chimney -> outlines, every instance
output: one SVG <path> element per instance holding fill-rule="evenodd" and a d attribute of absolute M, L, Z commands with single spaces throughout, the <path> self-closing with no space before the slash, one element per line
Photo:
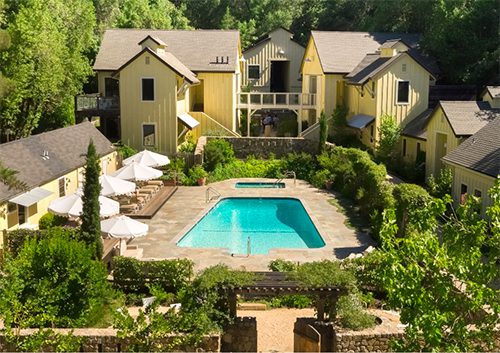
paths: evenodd
<path fill-rule="evenodd" d="M 394 57 L 396 54 L 397 56 L 397 51 L 395 48 L 387 47 L 381 47 L 380 52 L 380 57 L 387 58 Z"/>

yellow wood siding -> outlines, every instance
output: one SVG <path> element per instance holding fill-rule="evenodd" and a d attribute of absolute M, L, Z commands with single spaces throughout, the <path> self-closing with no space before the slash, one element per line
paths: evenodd
<path fill-rule="evenodd" d="M 456 205 L 460 203 L 461 184 L 467 185 L 467 193 L 470 195 L 474 195 L 475 189 L 481 192 L 482 207 L 481 211 L 484 217 L 486 208 L 492 204 L 492 201 L 488 194 L 488 190 L 494 185 L 495 178 L 463 167 L 461 166 L 449 163 L 451 164 L 447 164 L 453 171 L 453 175 L 452 196 Z"/>
<path fill-rule="evenodd" d="M 399 143 L 400 154 L 405 162 L 410 163 L 415 163 L 417 155 L 417 144 L 420 144 L 420 151 L 426 152 L 426 141 L 424 140 L 406 136 L 401 136 L 400 145 Z M 403 141 L 406 140 L 406 155 L 403 156 Z"/>
<path fill-rule="evenodd" d="M 223 73 L 199 72 L 198 77 L 203 84 L 204 112 L 211 117 L 227 128 L 234 131 L 236 130 L 235 118 L 236 112 L 236 77 L 235 73 Z"/>
<path fill-rule="evenodd" d="M 428 108 L 429 82 L 429 73 L 411 58 L 406 55 L 396 61 L 380 74 L 376 77 L 376 91 L 377 109 L 376 116 L 379 117 L 385 114 L 394 116 L 399 124 L 404 125 Z M 408 104 L 396 104 L 397 80 L 409 81 L 410 92 Z M 379 121 L 377 121 L 377 129 L 379 126 Z M 403 72 L 403 67 L 407 68 Z"/>
<path fill-rule="evenodd" d="M 304 52 L 304 48 L 290 39 L 291 33 L 282 29 L 278 29 L 270 33 L 271 39 L 245 52 L 244 55 L 246 61 L 244 66 L 243 79 L 243 86 L 247 86 L 249 82 L 252 83 L 252 89 L 269 92 L 270 88 L 270 82 L 271 60 L 285 60 L 289 62 L 289 77 L 287 91 L 296 92 L 301 92 L 300 71 L 300 67 Z M 260 69 L 261 75 L 259 80 L 247 80 L 248 65 L 259 65 Z M 278 53 L 282 50 L 283 54 Z"/>
<path fill-rule="evenodd" d="M 320 107 L 320 111 L 323 110 L 327 116 L 331 115 L 335 109 L 337 105 L 342 105 L 344 104 L 341 97 L 343 97 L 342 92 L 338 92 L 339 88 L 343 86 L 344 82 L 343 76 L 339 74 L 325 74 L 325 83 L 324 106 Z"/>
<path fill-rule="evenodd" d="M 114 71 L 99 71 L 97 72 L 98 86 L 98 93 L 100 93 L 103 97 L 105 94 L 105 78 L 110 77 L 112 77 L 112 75 Z"/>
<path fill-rule="evenodd" d="M 309 84 L 311 76 L 316 76 L 317 83 L 316 102 L 316 117 L 318 117 L 321 111 L 325 109 L 325 76 L 320 62 L 319 57 L 313 38 L 311 36 L 307 45 L 301 67 L 302 77 L 302 93 L 311 93 L 312 90 Z M 308 112 L 306 110 L 302 116 L 308 116 Z"/>
<path fill-rule="evenodd" d="M 40 218 L 48 212 L 48 206 L 52 200 L 59 198 L 59 179 L 65 178 L 65 183 L 66 195 L 73 193 L 81 186 L 81 176 L 84 168 L 82 167 L 69 172 L 63 176 L 53 180 L 40 186 L 42 188 L 52 192 L 52 194 L 27 208 L 27 212 L 26 223 L 37 226 Z M 7 213 L 7 206 L 8 202 L 4 202 L 0 204 L 0 231 L 5 229 L 10 230 L 16 229 L 19 227 L 17 209 L 16 212 Z M 103 161 L 107 159 L 107 174 L 114 172 L 117 168 L 117 152 L 113 152 L 104 156 L 100 160 L 101 167 L 103 165 Z"/>
<path fill-rule="evenodd" d="M 486 93 L 482 96 L 482 100 L 490 103 L 491 107 L 496 108 L 500 108 L 500 98 L 495 98 L 495 99 L 491 96 L 489 92 L 484 92 Z"/>
<path fill-rule="evenodd" d="M 456 137 L 452 129 L 441 108 L 439 106 L 433 113 L 427 125 L 426 168 L 426 177 L 432 174 L 436 176 L 438 175 L 440 170 L 439 166 L 443 166 L 439 160 L 441 152 L 441 148 L 439 136 L 446 136 L 446 148 L 445 150 L 446 154 L 451 152 L 461 143 L 461 139 Z"/>
<path fill-rule="evenodd" d="M 120 72 L 120 96 L 121 118 L 121 136 L 124 143 L 140 150 L 144 148 L 143 142 L 142 127 L 144 123 L 155 124 L 155 147 L 159 152 L 171 155 L 176 152 L 177 146 L 177 79 L 175 73 L 153 56 L 147 53 L 143 53 Z M 142 102 L 141 78 L 154 78 L 155 101 Z M 145 56 L 150 56 L 150 64 L 145 64 Z"/>

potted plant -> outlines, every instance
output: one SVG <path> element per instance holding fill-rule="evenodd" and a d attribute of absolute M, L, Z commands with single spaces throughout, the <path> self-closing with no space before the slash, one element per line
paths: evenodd
<path fill-rule="evenodd" d="M 208 174 L 205 170 L 201 165 L 197 165 L 192 168 L 191 168 L 189 173 L 192 180 L 196 180 L 198 185 L 201 186 L 205 185 Z"/>

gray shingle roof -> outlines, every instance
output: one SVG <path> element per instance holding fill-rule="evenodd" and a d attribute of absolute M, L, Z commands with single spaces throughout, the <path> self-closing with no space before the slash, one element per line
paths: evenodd
<path fill-rule="evenodd" d="M 440 105 L 456 136 L 469 136 L 474 134 L 491 121 L 500 116 L 500 110 L 491 108 L 489 102 L 479 101 L 440 101 Z"/>
<path fill-rule="evenodd" d="M 85 164 L 85 156 L 90 138 L 94 143 L 98 154 L 102 156 L 113 151 L 114 148 L 109 140 L 90 122 L 84 122 L 79 124 L 43 133 L 3 144 L 0 144 L 0 160 L 3 165 L 19 172 L 16 177 L 25 182 L 29 188 L 39 186 L 57 178 Z M 4 184 L 0 183 L 0 202 L 23 192 L 13 189 L 9 190 Z M 48 151 L 49 159 L 42 160 L 43 151 Z"/>
<path fill-rule="evenodd" d="M 426 125 L 431 115 L 432 115 L 433 109 L 427 109 L 412 120 L 404 127 L 401 134 L 405 136 L 413 137 L 421 139 L 426 140 L 427 136 L 426 131 Z"/>
<path fill-rule="evenodd" d="M 234 30 L 161 30 L 139 29 L 111 29 L 105 32 L 94 66 L 94 70 L 116 70 L 141 51 L 142 47 L 138 43 L 149 35 L 162 41 L 167 45 L 166 50 L 170 52 L 192 71 L 211 71 L 234 72 L 239 64 L 238 57 L 239 32 Z M 220 64 L 222 57 L 225 61 L 229 56 L 229 64 Z M 216 65 L 216 57 L 219 57 L 219 63 Z"/>
<path fill-rule="evenodd" d="M 465 141 L 454 150 L 442 158 L 444 160 L 493 177 L 497 177 L 500 173 L 500 117 L 498 117 L 490 122 Z"/>
<path fill-rule="evenodd" d="M 393 57 L 380 57 L 380 54 L 376 53 L 377 54 L 370 54 L 366 55 L 363 59 L 349 74 L 345 76 L 348 80 L 346 81 L 351 84 L 362 84 L 382 70 L 402 55 L 403 54 L 398 54 Z"/>
<path fill-rule="evenodd" d="M 411 47 L 416 47 L 420 36 L 416 34 L 384 33 L 370 32 L 319 31 L 312 31 L 311 34 L 317 48 L 321 64 L 325 73 L 349 73 L 360 63 L 367 54 L 374 53 L 380 48 L 382 44 L 389 40 L 399 39 Z"/>

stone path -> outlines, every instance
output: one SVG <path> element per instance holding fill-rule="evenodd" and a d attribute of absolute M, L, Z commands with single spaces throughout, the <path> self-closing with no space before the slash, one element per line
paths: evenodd
<path fill-rule="evenodd" d="M 331 193 L 317 189 L 303 181 L 297 180 L 296 184 L 290 179 L 285 179 L 286 187 L 282 189 L 236 189 L 234 185 L 236 181 L 275 181 L 270 179 L 248 179 L 231 179 L 201 187 L 180 187 L 177 191 L 152 219 L 144 222 L 150 225 L 150 231 L 147 236 L 134 239 L 131 244 L 143 248 L 143 258 L 148 259 L 179 258 L 189 258 L 193 260 L 197 270 L 220 263 L 224 263 L 233 268 L 254 271 L 260 271 L 267 270 L 268 263 L 273 259 L 280 258 L 300 262 L 304 262 L 345 257 L 352 252 L 357 253 L 374 244 L 368 234 L 347 228 L 344 223 L 346 217 L 327 201 L 335 196 Z M 217 201 L 206 202 L 206 191 L 208 186 L 217 190 L 224 197 L 236 196 L 241 197 L 294 197 L 300 199 L 311 217 L 326 244 L 323 248 L 315 249 L 272 249 L 268 255 L 233 256 L 225 249 L 214 248 L 210 249 L 200 249 L 181 247 L 176 247 L 176 242 L 212 207 Z"/>

